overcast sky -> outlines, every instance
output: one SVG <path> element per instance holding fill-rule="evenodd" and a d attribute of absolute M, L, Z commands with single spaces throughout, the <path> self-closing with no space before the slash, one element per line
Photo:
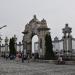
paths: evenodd
<path fill-rule="evenodd" d="M 21 33 L 24 29 L 25 28 L 25 24 L 29 22 L 33 17 L 34 14 L 36 14 L 38 19 L 40 20 L 44 18 L 46 19 L 48 27 L 52 29 L 50 30 L 51 32 L 52 38 L 55 38 L 53 37 L 58 36 L 60 40 L 62 38 L 63 34 L 62 35 L 62 30 L 60 29 L 64 28 L 66 23 L 68 23 L 71 28 L 72 26 L 72 34 L 75 38 L 75 0 L 0 0 L 0 26 L 7 25 L 7 27 L 2 29 L 1 31 L 0 29 L 0 32 L 2 35 L 3 40 L 5 36 L 8 36 L 8 38 L 12 37 L 15 33 L 18 39 L 18 41 L 21 41 L 22 39 L 23 34 Z"/>

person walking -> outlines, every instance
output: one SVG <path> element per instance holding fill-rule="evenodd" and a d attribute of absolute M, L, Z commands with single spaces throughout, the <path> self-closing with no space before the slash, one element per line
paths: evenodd
<path fill-rule="evenodd" d="M 30 62 L 30 58 L 28 54 L 28 64 Z"/>
<path fill-rule="evenodd" d="M 22 63 L 24 63 L 24 54 L 22 52 Z"/>

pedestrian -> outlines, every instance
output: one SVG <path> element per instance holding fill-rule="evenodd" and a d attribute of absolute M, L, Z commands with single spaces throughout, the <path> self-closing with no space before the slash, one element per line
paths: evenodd
<path fill-rule="evenodd" d="M 63 61 L 61 56 L 59 56 L 58 59 L 58 64 L 61 64 L 62 62 Z"/>
<path fill-rule="evenodd" d="M 24 54 L 22 54 L 22 63 L 24 63 Z"/>
<path fill-rule="evenodd" d="M 28 54 L 28 64 L 30 59 L 29 55 Z"/>
<path fill-rule="evenodd" d="M 18 63 L 19 59 L 19 53 L 17 53 L 16 56 L 16 60 Z"/>

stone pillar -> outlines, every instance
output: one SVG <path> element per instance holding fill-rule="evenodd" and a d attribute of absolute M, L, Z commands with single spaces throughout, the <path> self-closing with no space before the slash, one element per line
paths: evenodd
<path fill-rule="evenodd" d="M 66 24 L 64 29 L 63 27 L 63 34 L 64 32 L 63 41 L 63 45 L 64 55 L 65 59 L 71 59 L 72 51 L 72 37 L 70 33 L 73 32 L 71 30 L 73 29 L 67 26 L 69 25 L 67 24 Z"/>
<path fill-rule="evenodd" d="M 17 39 L 16 35 L 14 35 L 15 43 L 15 48 L 17 52 Z"/>
<path fill-rule="evenodd" d="M 66 51 L 67 49 L 67 41 L 66 34 L 64 34 L 63 39 L 63 50 Z"/>
<path fill-rule="evenodd" d="M 25 43 L 22 39 L 23 48 L 22 52 L 25 56 L 26 54 L 26 41 Z"/>
<path fill-rule="evenodd" d="M 44 58 L 45 52 L 45 38 L 46 34 L 50 34 L 49 33 L 50 28 L 47 27 L 47 24 L 45 19 L 43 19 L 42 21 L 41 19 L 41 24 L 38 29 L 39 35 L 39 45 L 40 49 L 39 53 L 40 55 L 39 56 L 40 58 Z"/>
<path fill-rule="evenodd" d="M 28 43 L 27 41 L 27 54 L 31 59 L 32 55 L 32 49 L 31 51 L 32 47 L 31 41 L 30 40 Z"/>
<path fill-rule="evenodd" d="M 9 49 L 8 42 L 8 37 L 6 37 L 5 40 L 5 56 L 9 56 L 9 54 L 8 47 Z"/>
<path fill-rule="evenodd" d="M 72 56 L 72 36 L 70 34 L 68 37 L 68 53 L 70 59 Z"/>
<path fill-rule="evenodd" d="M 60 49 L 59 40 L 57 36 L 55 37 L 53 43 L 54 41 L 54 49 L 56 50 L 54 50 L 57 56 L 60 56 Z"/>
<path fill-rule="evenodd" d="M 2 38 L 0 36 L 0 57 L 1 55 L 1 44 Z"/>
<path fill-rule="evenodd" d="M 21 42 L 19 42 L 19 52 L 21 52 Z"/>

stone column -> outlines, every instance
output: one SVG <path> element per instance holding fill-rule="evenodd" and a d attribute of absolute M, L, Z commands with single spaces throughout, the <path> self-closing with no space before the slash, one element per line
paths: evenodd
<path fill-rule="evenodd" d="M 27 55 L 27 43 L 25 35 L 24 34 L 22 42 L 23 44 L 23 54 L 26 55 Z"/>
<path fill-rule="evenodd" d="M 28 43 L 27 41 L 27 54 L 31 59 L 32 55 L 32 50 L 31 52 L 32 45 L 30 40 Z"/>
<path fill-rule="evenodd" d="M 21 52 L 21 42 L 19 42 L 19 52 Z"/>
<path fill-rule="evenodd" d="M 0 36 L 0 57 L 1 55 L 1 44 L 2 38 Z"/>
<path fill-rule="evenodd" d="M 64 55 L 65 59 L 71 59 L 72 47 L 72 37 L 70 33 L 73 32 L 71 30 L 73 29 L 67 26 L 69 25 L 67 24 L 66 23 L 65 28 L 63 28 L 64 37 L 63 38 L 63 45 Z"/>
<path fill-rule="evenodd" d="M 8 45 L 8 37 L 6 37 L 5 40 L 5 56 L 9 56 Z"/>
<path fill-rule="evenodd" d="M 14 35 L 15 43 L 15 48 L 17 52 L 17 39 L 16 35 Z"/>
<path fill-rule="evenodd" d="M 72 55 L 72 36 L 70 34 L 68 37 L 68 53 L 70 59 Z"/>
<path fill-rule="evenodd" d="M 67 49 L 67 38 L 65 33 L 64 32 L 63 43 L 63 50 L 66 51 Z"/>
<path fill-rule="evenodd" d="M 38 29 L 39 35 L 39 43 L 40 45 L 39 44 L 40 48 L 39 55 L 40 53 L 39 57 L 41 58 L 44 58 L 45 54 L 45 38 L 46 34 L 50 34 L 49 33 L 50 28 L 47 27 L 47 24 L 45 19 L 43 19 L 42 21 L 41 19 L 41 24 Z"/>

